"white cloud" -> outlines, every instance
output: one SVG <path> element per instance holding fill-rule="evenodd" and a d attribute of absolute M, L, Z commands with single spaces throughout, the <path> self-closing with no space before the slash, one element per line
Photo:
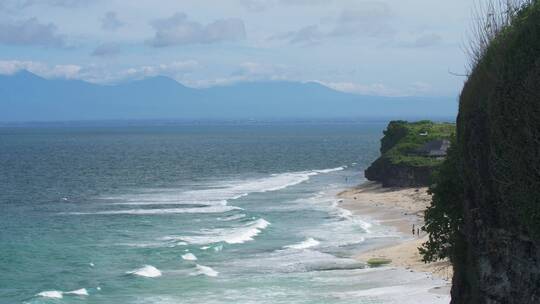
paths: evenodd
<path fill-rule="evenodd" d="M 173 78 L 177 78 L 182 75 L 193 71 L 199 67 L 199 63 L 194 60 L 189 60 L 187 61 L 176 61 L 168 64 L 148 65 L 126 69 L 119 72 L 117 76 L 120 79 L 141 79 L 146 77 L 161 76 L 165 76 Z"/>
<path fill-rule="evenodd" d="M 300 44 L 309 45 L 319 43 L 324 40 L 339 37 L 350 37 L 375 38 L 379 39 L 386 38 L 393 36 L 396 31 L 390 24 L 393 14 L 390 6 L 385 3 L 376 1 L 367 1 L 346 9 L 343 9 L 337 17 L 324 27 L 323 24 L 317 24 L 306 26 L 298 30 L 292 31 L 271 36 L 268 40 L 284 40 L 294 44 Z"/>
<path fill-rule="evenodd" d="M 166 76 L 177 80 L 187 73 L 194 71 L 199 67 L 199 63 L 195 60 L 177 61 L 166 64 L 151 65 L 147 65 L 128 68 L 114 72 L 107 69 L 107 66 L 91 65 L 83 67 L 78 65 L 67 64 L 63 65 L 48 65 L 42 62 L 30 61 L 7 60 L 3 61 L 0 60 L 0 74 L 11 75 L 20 71 L 26 70 L 39 76 L 46 78 L 78 79 L 94 83 L 114 83 L 127 80 L 134 80 L 157 76 Z"/>
<path fill-rule="evenodd" d="M 191 80 L 185 81 L 186 84 L 195 87 L 201 87 L 224 86 L 242 82 L 274 81 L 283 81 L 292 80 L 289 76 L 289 67 L 281 64 L 269 64 L 257 62 L 243 62 L 238 66 L 237 70 L 227 76 L 211 79 Z"/>
<path fill-rule="evenodd" d="M 299 30 L 275 35 L 269 38 L 271 40 L 286 40 L 293 44 L 301 44 L 308 45 L 320 43 L 327 35 L 321 31 L 317 25 L 310 25 L 312 26 L 307 26 Z"/>
<path fill-rule="evenodd" d="M 326 4 L 330 2 L 326 0 L 240 0 L 240 4 L 245 8 L 250 11 L 255 12 L 260 12 L 268 9 L 274 7 L 281 5 L 315 5 Z"/>
<path fill-rule="evenodd" d="M 118 29 L 124 25 L 124 24 L 118 17 L 116 12 L 110 11 L 105 14 L 105 16 L 101 19 L 102 23 L 101 25 L 102 29 L 107 30 L 114 31 Z"/>
<path fill-rule="evenodd" d="M 269 3 L 274 1 L 262 0 L 240 0 L 240 4 L 246 8 L 247 10 L 255 12 L 266 10 L 271 4 L 272 3 Z"/>
<path fill-rule="evenodd" d="M 82 67 L 77 65 L 55 65 L 52 69 L 48 70 L 45 74 L 46 77 L 59 78 L 74 79 L 79 77 L 79 73 L 81 72 Z"/>
<path fill-rule="evenodd" d="M 249 76 L 254 77 L 252 76 L 265 77 L 282 77 L 280 75 L 284 74 L 287 68 L 285 65 L 273 64 L 268 64 L 256 62 L 245 62 L 240 64 L 240 69 L 234 74 Z"/>
<path fill-rule="evenodd" d="M 47 78 L 59 78 L 72 79 L 79 78 L 82 67 L 77 65 L 58 65 L 50 66 L 46 64 L 40 62 L 30 61 L 22 61 L 13 60 L 9 61 L 0 61 L 0 74 L 5 74 L 10 75 L 23 70 L 26 70 L 37 75 Z"/>
<path fill-rule="evenodd" d="M 0 23 L 0 43 L 8 45 L 31 45 L 49 47 L 62 47 L 66 45 L 63 37 L 57 33 L 57 26 L 53 23 L 43 24 L 39 22 L 37 18 L 32 18 L 12 23 Z"/>
<path fill-rule="evenodd" d="M 390 26 L 390 21 L 393 15 L 393 13 L 389 5 L 383 2 L 375 1 L 366 1 L 358 4 L 357 6 L 345 9 L 342 11 L 337 20 L 334 28 L 329 34 L 329 36 L 352 36 L 383 37 L 391 35 L 396 31 Z"/>
<path fill-rule="evenodd" d="M 177 13 L 169 18 L 161 19 L 154 21 L 152 25 L 156 31 L 154 37 L 148 42 L 155 47 L 164 47 L 177 45 L 198 44 L 207 44 L 226 41 L 236 41 L 246 39 L 246 34 L 244 22 L 239 18 L 221 19 L 217 20 L 206 25 L 193 21 L 189 20 L 187 15 L 183 13 Z"/>
<path fill-rule="evenodd" d="M 18 61 L 15 60 L 11 61 L 0 61 L 0 74 L 6 75 L 10 75 L 15 73 L 21 70 L 29 70 L 37 68 L 37 63 L 30 61 Z"/>
<path fill-rule="evenodd" d="M 423 34 L 415 38 L 413 41 L 405 42 L 400 43 L 399 46 L 417 48 L 422 48 L 435 46 L 441 44 L 442 40 L 442 38 L 439 34 L 433 33 L 426 33 L 428 34 Z"/>
<path fill-rule="evenodd" d="M 23 9 L 27 7 L 39 5 L 44 6 L 59 7 L 70 8 L 86 6 L 100 1 L 98 0 L 3 0 L 0 4 L 0 9 L 4 9 L 12 11 Z"/>
<path fill-rule="evenodd" d="M 334 82 L 314 81 L 316 82 L 338 91 L 347 93 L 363 95 L 382 96 L 394 97 L 407 96 L 419 96 L 429 94 L 432 90 L 432 86 L 427 83 L 419 81 L 411 83 L 404 89 L 397 89 L 381 83 L 365 84 L 350 82 Z"/>
<path fill-rule="evenodd" d="M 370 84 L 362 84 L 350 82 L 326 82 L 316 81 L 324 85 L 338 91 L 355 94 L 364 95 L 387 96 L 402 96 L 407 95 L 395 89 L 390 88 L 386 85 L 380 83 Z"/>
<path fill-rule="evenodd" d="M 114 56 L 120 53 L 120 49 L 119 45 L 115 44 L 106 43 L 98 46 L 91 54 L 92 56 L 101 57 L 109 57 Z"/>
<path fill-rule="evenodd" d="M 425 82 L 418 81 L 409 85 L 409 90 L 411 93 L 411 95 L 420 95 L 428 93 L 432 91 L 432 85 L 429 84 Z"/>

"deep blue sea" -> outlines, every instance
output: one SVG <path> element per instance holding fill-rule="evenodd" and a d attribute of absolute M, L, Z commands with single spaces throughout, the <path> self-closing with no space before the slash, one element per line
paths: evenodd
<path fill-rule="evenodd" d="M 386 123 L 345 123 L 315 122 L 311 123 L 226 124 L 183 124 L 158 126 L 121 125 L 102 127 L 78 125 L 0 128 L 0 303 L 150 303 L 155 304 L 190 303 L 420 303 L 424 285 L 429 285 L 422 276 L 390 269 L 367 269 L 352 258 L 354 253 L 382 240 L 400 238 L 395 231 L 339 208 L 336 193 L 363 181 L 363 170 L 378 156 L 379 142 Z"/>

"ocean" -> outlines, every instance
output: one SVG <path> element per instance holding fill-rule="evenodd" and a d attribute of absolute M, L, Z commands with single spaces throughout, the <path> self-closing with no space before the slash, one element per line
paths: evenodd
<path fill-rule="evenodd" d="M 153 303 L 436 303 L 432 294 L 426 292 L 434 283 L 423 275 L 389 267 L 368 268 L 352 258 L 356 252 L 405 237 L 388 227 L 340 208 L 336 193 L 363 181 L 363 171 L 377 156 L 385 122 L 307 122 L 303 123 L 259 123 L 131 125 L 73 125 L 0 127 L 0 303 Z"/>

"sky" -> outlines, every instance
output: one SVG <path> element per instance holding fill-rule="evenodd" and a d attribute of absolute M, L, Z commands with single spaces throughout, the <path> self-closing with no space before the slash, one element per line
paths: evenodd
<path fill-rule="evenodd" d="M 457 96 L 463 84 L 467 61 L 464 49 L 468 39 L 473 1 L 469 0 L 438 1 L 426 0 L 146 0 L 1 0 L 0 5 L 0 74 L 10 74 L 25 69 L 46 78 L 79 79 L 96 83 L 111 84 L 160 75 L 170 77 L 187 86 L 194 87 L 224 86 L 249 81 L 280 81 L 317 82 L 340 91 L 366 95 L 399 96 Z"/>

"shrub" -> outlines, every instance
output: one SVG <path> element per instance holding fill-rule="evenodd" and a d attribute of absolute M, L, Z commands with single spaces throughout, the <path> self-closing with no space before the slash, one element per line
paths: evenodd
<path fill-rule="evenodd" d="M 425 212 L 425 224 L 422 229 L 429 234 L 429 240 L 419 249 L 425 262 L 431 262 L 447 258 L 453 258 L 455 254 L 455 245 L 461 237 L 461 229 L 463 222 L 463 179 L 460 168 L 460 160 L 455 143 L 454 138 L 446 159 L 434 175 L 435 184 L 430 187 L 429 191 L 432 195 L 432 204 Z"/>
<path fill-rule="evenodd" d="M 367 263 L 370 267 L 377 267 L 389 264 L 393 261 L 391 259 L 381 258 L 372 258 L 368 260 Z"/>

